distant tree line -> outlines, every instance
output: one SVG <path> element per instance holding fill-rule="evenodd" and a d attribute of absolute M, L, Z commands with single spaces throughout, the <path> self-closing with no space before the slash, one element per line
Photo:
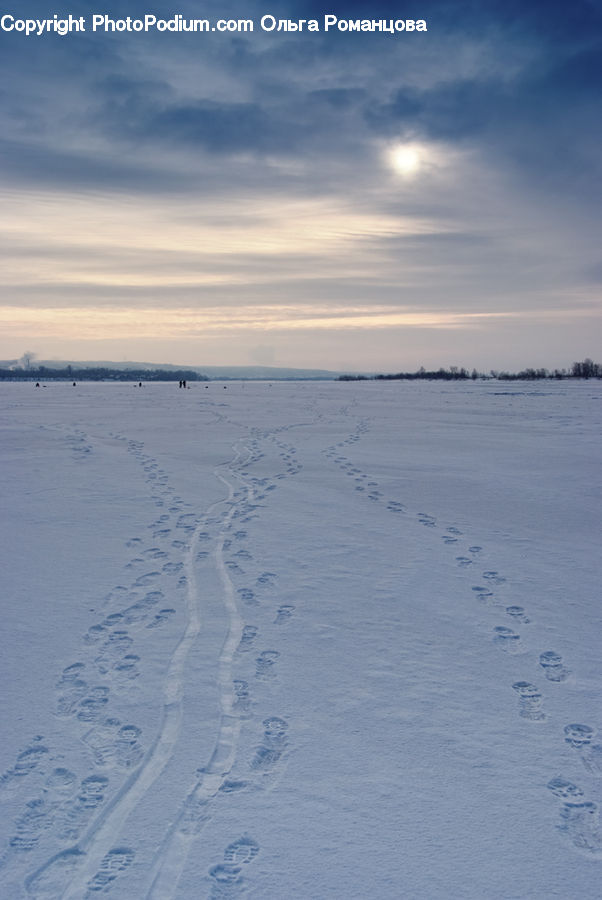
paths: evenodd
<path fill-rule="evenodd" d="M 584 379 L 595 378 L 602 378 L 602 365 L 595 363 L 589 358 L 581 362 L 575 362 L 570 369 L 558 369 L 550 370 L 543 368 L 528 368 L 517 373 L 491 370 L 489 374 L 480 373 L 474 368 L 470 374 L 467 369 L 453 366 L 448 369 L 441 368 L 434 371 L 428 371 L 421 367 L 418 371 L 392 374 L 381 374 L 369 376 L 363 375 L 343 375 L 339 377 L 338 381 L 389 380 L 442 380 L 449 381 L 460 380 L 495 379 L 508 381 L 515 380 L 527 380 L 580 378 Z"/>
<path fill-rule="evenodd" d="M 119 381 L 123 382 L 180 381 L 209 381 L 208 377 L 193 370 L 177 369 L 126 369 L 122 370 L 105 367 L 76 368 L 69 365 L 63 368 L 52 368 L 41 365 L 36 367 L 8 369 L 0 367 L 0 380 L 23 381 L 59 381 L 63 380 L 74 381 Z"/>
<path fill-rule="evenodd" d="M 422 367 L 417 371 L 413 373 L 380 374 L 372 376 L 359 376 L 342 375 L 338 380 L 344 381 L 359 380 L 460 380 L 467 379 L 471 377 L 467 370 L 463 368 L 452 367 L 448 370 L 441 368 L 435 371 L 427 371 Z"/>
<path fill-rule="evenodd" d="M 589 378 L 594 377 L 598 378 L 602 377 L 602 365 L 593 362 L 591 359 L 587 358 L 582 362 L 577 362 L 573 364 L 571 372 L 572 377 L 585 378 Z"/>

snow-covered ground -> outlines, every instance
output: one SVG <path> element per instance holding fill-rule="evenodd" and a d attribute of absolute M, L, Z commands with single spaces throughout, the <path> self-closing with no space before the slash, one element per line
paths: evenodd
<path fill-rule="evenodd" d="M 3 898 L 149 900 L 216 898 L 408 898 L 412 900 L 598 898 L 602 881 L 602 839 L 597 807 L 602 795 L 600 585 L 600 434 L 602 386 L 599 382 L 427 384 L 369 382 L 177 385 L 1 384 L 2 693 L 0 894 Z"/>

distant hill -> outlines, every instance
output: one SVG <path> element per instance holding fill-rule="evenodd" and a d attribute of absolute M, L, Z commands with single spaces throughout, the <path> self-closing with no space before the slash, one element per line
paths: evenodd
<path fill-rule="evenodd" d="M 327 370 L 299 369 L 260 366 L 242 367 L 213 367 L 209 366 L 197 369 L 213 380 L 245 380 L 334 380 L 338 378 L 340 373 Z"/>
<path fill-rule="evenodd" d="M 124 370 L 153 370 L 180 371 L 184 368 L 214 380 L 265 380 L 269 381 L 290 380 L 336 380 L 341 373 L 327 370 L 258 366 L 188 366 L 127 361 L 119 362 L 111 361 L 45 360 L 36 358 L 31 360 L 31 368 L 63 369 L 71 365 L 73 369 L 102 368 Z M 0 361 L 0 368 L 23 367 L 21 359 Z"/>

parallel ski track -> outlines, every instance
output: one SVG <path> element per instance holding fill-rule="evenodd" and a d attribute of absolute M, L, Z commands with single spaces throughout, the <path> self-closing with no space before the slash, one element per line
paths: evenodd
<path fill-rule="evenodd" d="M 168 833 L 153 870 L 153 880 L 148 897 L 169 900 L 174 894 L 192 839 L 188 834 L 182 841 L 181 826 L 191 805 L 196 806 L 215 795 L 234 760 L 241 721 L 231 714 L 233 695 L 231 671 L 234 652 L 242 635 L 242 622 L 234 600 L 234 589 L 223 560 L 223 543 L 235 509 L 233 484 L 221 473 L 220 469 L 232 470 L 245 454 L 250 455 L 248 448 L 234 443 L 234 458 L 215 469 L 214 474 L 228 489 L 228 498 L 217 501 L 207 508 L 193 535 L 185 562 L 187 578 L 186 604 L 188 619 L 185 630 L 170 660 L 165 682 L 162 720 L 159 732 L 138 769 L 134 771 L 77 844 L 54 855 L 26 879 L 25 886 L 28 891 L 45 871 L 63 858 L 77 859 L 81 853 L 81 865 L 77 866 L 73 877 L 60 896 L 61 900 L 80 900 L 87 895 L 87 886 L 108 851 L 113 847 L 129 816 L 165 768 L 173 753 L 179 737 L 182 721 L 182 703 L 185 690 L 185 668 L 188 656 L 200 633 L 202 625 L 201 604 L 196 581 L 195 560 L 199 536 L 216 508 L 229 502 L 230 508 L 224 519 L 214 552 L 215 563 L 223 588 L 223 600 L 229 619 L 228 633 L 218 661 L 218 678 L 221 715 L 215 747 L 204 774 L 189 793 L 178 818 Z M 252 498 L 252 489 L 246 484 L 247 499 Z"/>
<path fill-rule="evenodd" d="M 225 565 L 223 555 L 223 544 L 236 506 L 233 502 L 235 487 L 217 468 L 213 474 L 228 487 L 228 501 L 231 505 L 217 540 L 214 556 L 223 591 L 223 600 L 229 619 L 228 631 L 219 657 L 217 678 L 221 716 L 216 742 L 210 760 L 189 791 L 178 815 L 166 835 L 152 871 L 150 888 L 146 895 L 146 900 L 172 900 L 176 893 L 177 886 L 193 843 L 208 816 L 207 805 L 217 793 L 231 769 L 235 759 L 241 726 L 241 718 L 231 712 L 234 700 L 233 683 L 233 661 L 235 651 L 241 639 L 243 623 L 235 601 L 234 588 Z M 243 451 L 250 455 L 248 448 L 234 445 L 235 455 L 227 470 L 246 488 L 246 499 L 251 500 L 254 495 L 253 488 L 232 470 L 242 456 Z"/>

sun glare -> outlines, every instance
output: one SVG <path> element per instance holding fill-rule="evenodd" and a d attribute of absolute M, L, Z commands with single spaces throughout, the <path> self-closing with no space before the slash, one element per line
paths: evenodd
<path fill-rule="evenodd" d="M 421 161 L 421 156 L 419 151 L 415 146 L 409 145 L 396 145 L 390 152 L 389 158 L 392 168 L 398 173 L 405 176 L 411 176 L 417 173 L 420 167 Z"/>

